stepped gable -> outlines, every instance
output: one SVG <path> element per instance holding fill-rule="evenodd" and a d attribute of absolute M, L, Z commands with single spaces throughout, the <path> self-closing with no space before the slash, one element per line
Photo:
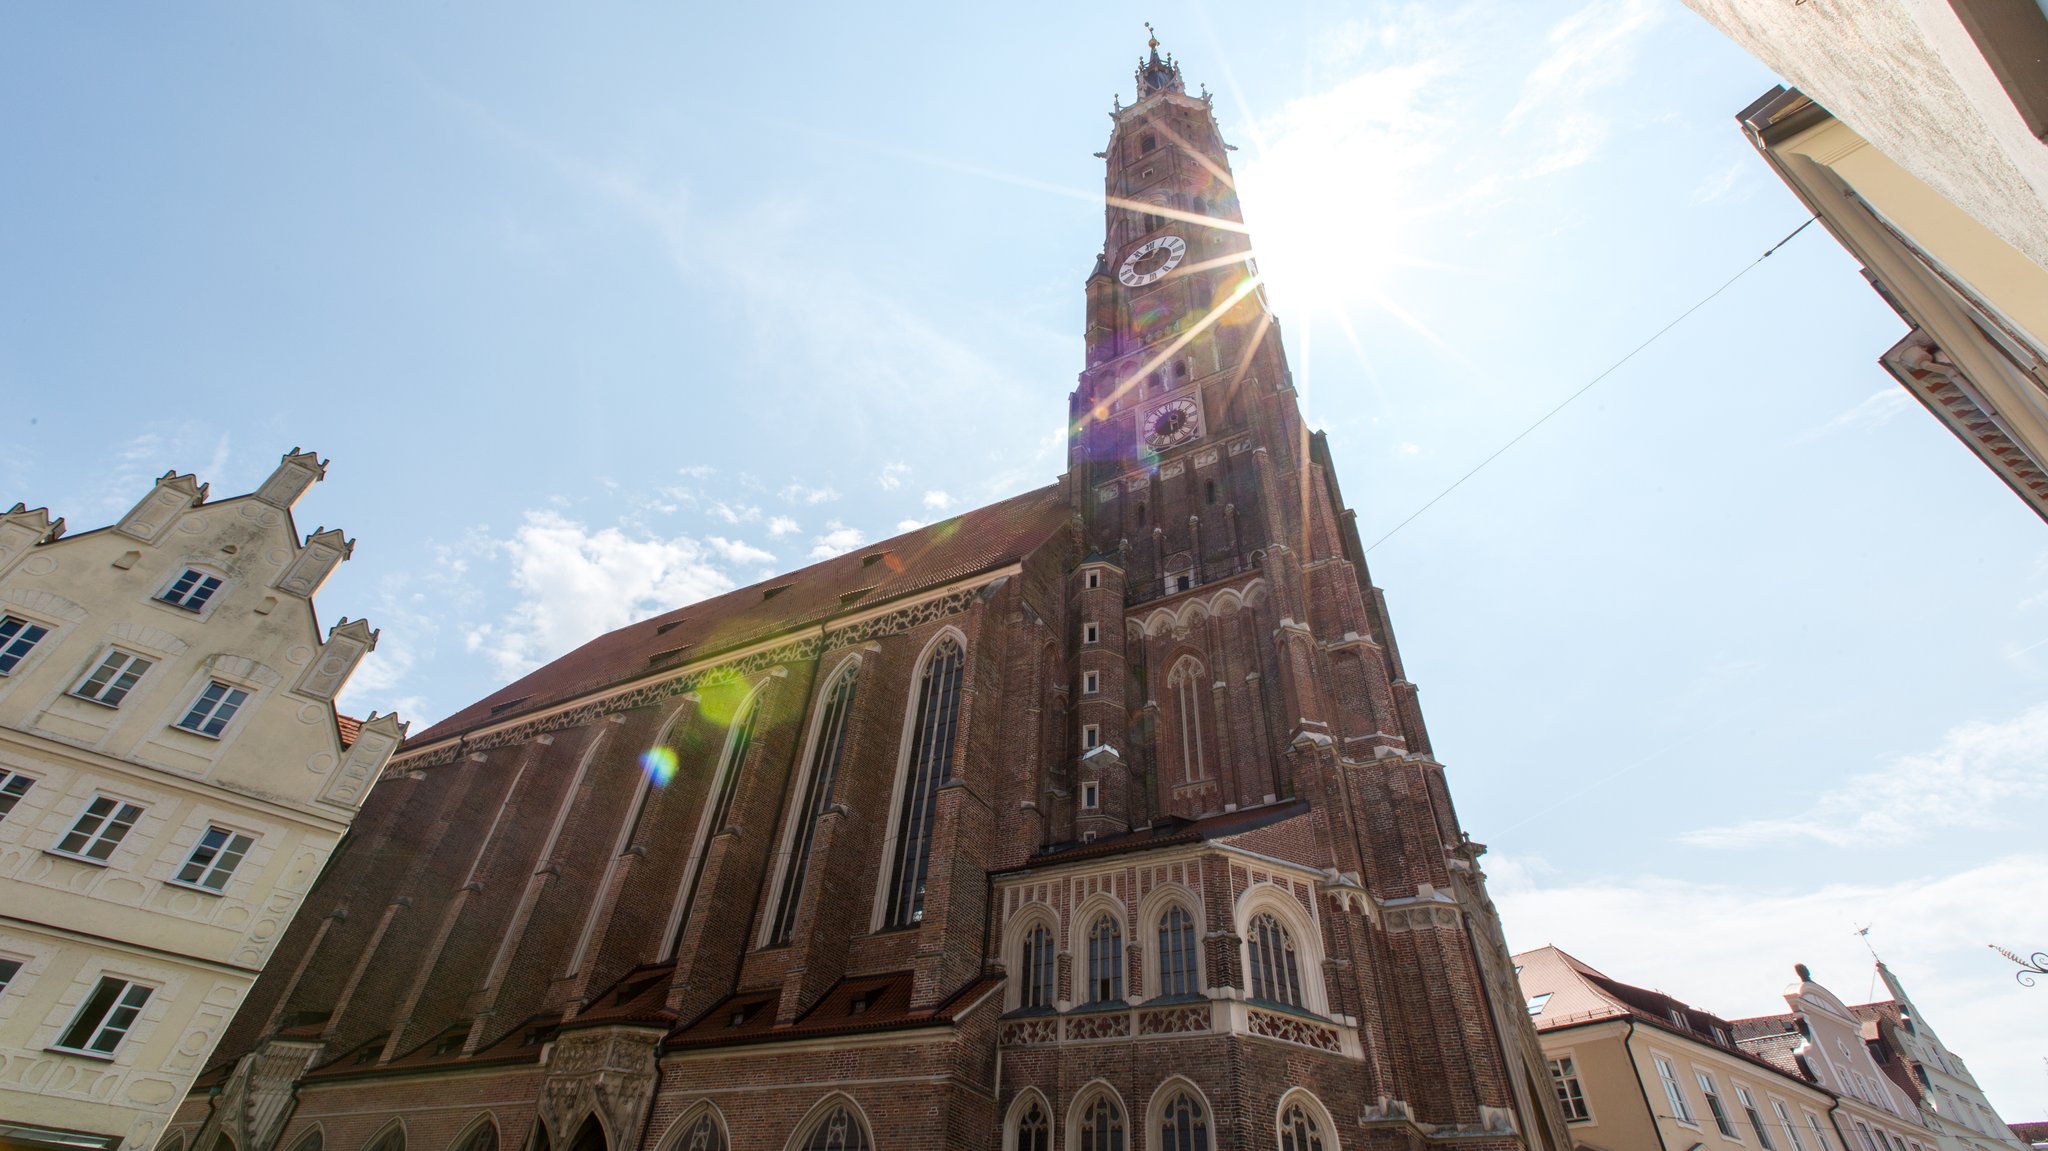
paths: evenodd
<path fill-rule="evenodd" d="M 602 689 L 658 675 L 771 636 L 909 596 L 1018 561 L 1066 524 L 1072 509 L 1055 483 L 740 589 L 656 616 L 605 634 L 432 726 L 406 743 L 410 752 L 490 724 L 518 718 Z"/>

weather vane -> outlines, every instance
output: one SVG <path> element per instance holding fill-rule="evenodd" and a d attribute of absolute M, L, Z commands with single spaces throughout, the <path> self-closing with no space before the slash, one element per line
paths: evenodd
<path fill-rule="evenodd" d="M 2014 975 L 2017 982 L 2026 987 L 2035 987 L 2034 975 L 2048 975 L 2048 953 L 2036 952 L 2026 959 L 2010 950 L 1992 943 L 1990 948 L 2020 968 Z"/>

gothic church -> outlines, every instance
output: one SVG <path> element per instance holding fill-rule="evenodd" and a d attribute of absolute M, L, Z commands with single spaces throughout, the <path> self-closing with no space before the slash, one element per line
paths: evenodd
<path fill-rule="evenodd" d="M 1275 320 L 1258 288 L 1226 150 L 1207 95 L 1191 95 L 1155 41 L 1108 141 L 1104 248 L 1086 282 L 1085 364 L 1071 398 L 1068 470 L 1052 486 L 604 635 L 405 742 L 159 1147 L 179 1151 L 802 1151 L 1168 1151 L 1570 1147 L 1470 838 L 1461 831 L 1323 439 L 1303 426 Z"/>

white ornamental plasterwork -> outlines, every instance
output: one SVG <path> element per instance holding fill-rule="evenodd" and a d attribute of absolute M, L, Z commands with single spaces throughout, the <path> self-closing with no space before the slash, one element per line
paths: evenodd
<path fill-rule="evenodd" d="M 612 1027 L 567 1033 L 555 1041 L 547 1059 L 549 1072 L 540 1101 L 540 1117 L 554 1146 L 568 1146 L 587 1117 L 596 1113 L 614 1145 L 636 1146 L 658 1081 L 657 1061 L 664 1030 L 656 1028 Z"/>
<path fill-rule="evenodd" d="M 1197 467 L 1205 467 L 1215 465 L 1219 460 L 1219 451 L 1214 448 L 1209 448 L 1195 454 L 1195 462 Z"/>
<path fill-rule="evenodd" d="M 294 1100 L 294 1087 L 323 1047 L 321 1042 L 269 1040 L 241 1059 L 214 1099 L 207 1120 L 189 1145 L 210 1146 L 224 1133 L 232 1144 L 243 1151 L 270 1151 L 288 1119 Z"/>

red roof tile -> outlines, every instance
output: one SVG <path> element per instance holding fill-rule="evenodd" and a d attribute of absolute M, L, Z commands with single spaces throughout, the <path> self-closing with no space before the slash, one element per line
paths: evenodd
<path fill-rule="evenodd" d="M 1213 840 L 1243 833 L 1305 814 L 1311 809 L 1307 801 L 1299 798 L 1191 820 L 1169 816 L 1161 818 L 1150 827 L 1084 842 L 1063 843 L 1042 849 L 1024 866 L 1013 870 L 1042 867 L 1077 859 L 1085 859 L 1182 844 Z"/>
<path fill-rule="evenodd" d="M 1071 510 L 1056 483 L 720 596 L 679 608 L 603 635 L 407 740 L 408 749 L 424 746 L 488 724 L 536 712 L 596 691 L 667 671 L 674 666 L 942 585 L 1018 561 L 1066 525 Z"/>
<path fill-rule="evenodd" d="M 337 714 L 337 723 L 340 739 L 340 745 L 344 751 L 351 747 L 358 737 L 363 722 L 359 719 L 345 715 Z"/>

